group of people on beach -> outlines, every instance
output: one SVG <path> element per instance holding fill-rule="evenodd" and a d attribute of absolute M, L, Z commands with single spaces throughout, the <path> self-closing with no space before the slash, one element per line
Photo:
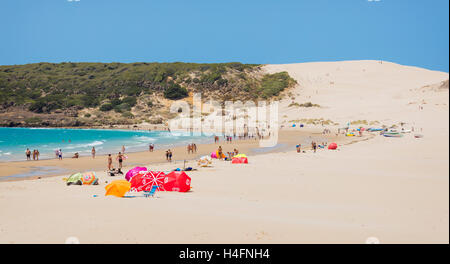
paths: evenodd
<path fill-rule="evenodd" d="M 192 144 L 188 144 L 187 149 L 188 154 L 192 154 L 197 153 L 197 145 L 194 143 L 190 143 Z"/>
<path fill-rule="evenodd" d="M 166 160 L 170 162 L 172 161 L 172 156 L 173 154 L 171 150 L 169 149 L 168 149 L 165 154 L 166 156 Z"/>
<path fill-rule="evenodd" d="M 33 156 L 33 160 L 39 160 L 39 156 L 40 154 L 38 150 L 37 149 L 33 150 L 33 152 L 30 151 L 28 147 L 26 151 L 26 156 L 27 160 L 31 160 L 31 155 Z"/>

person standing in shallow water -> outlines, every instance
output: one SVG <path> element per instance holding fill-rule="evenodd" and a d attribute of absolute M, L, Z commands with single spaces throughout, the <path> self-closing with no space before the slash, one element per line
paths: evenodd
<path fill-rule="evenodd" d="M 31 152 L 27 147 L 26 152 L 26 158 L 27 160 L 31 160 Z"/>

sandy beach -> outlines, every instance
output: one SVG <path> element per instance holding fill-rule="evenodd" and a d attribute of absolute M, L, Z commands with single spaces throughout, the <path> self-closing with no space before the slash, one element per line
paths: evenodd
<path fill-rule="evenodd" d="M 257 142 L 243 141 L 223 145 L 225 153 L 235 147 L 249 155 L 249 164 L 235 164 L 215 159 L 211 168 L 197 168 L 195 158 L 216 149 L 216 144 L 200 145 L 198 154 L 189 156 L 184 147 L 174 149 L 174 162 L 169 165 L 161 151 L 128 154 L 125 170 L 138 165 L 149 165 L 152 170 L 169 171 L 183 165 L 183 160 L 188 160 L 187 165 L 199 169 L 188 173 L 192 180 L 192 190 L 186 193 L 158 192 L 156 198 L 145 198 L 139 193 L 127 198 L 104 196 L 106 183 L 124 176 L 109 177 L 105 174 L 106 157 L 39 161 L 0 163 L 1 177 L 30 172 L 33 166 L 62 168 L 67 172 L 45 175 L 38 179 L 19 180 L 11 178 L 0 182 L 0 243 L 64 243 L 68 237 L 76 237 L 80 243 L 365 243 L 370 236 L 382 243 L 449 243 L 449 126 L 448 73 L 437 72 L 385 62 L 371 61 L 308 63 L 265 66 L 268 72 L 288 71 L 299 83 L 290 97 L 280 101 L 280 120 L 287 126 L 280 131 L 279 147 L 267 152 L 258 152 Z M 405 123 L 405 127 L 416 130 L 399 138 L 388 138 L 375 133 L 367 133 L 361 138 L 330 135 L 329 142 L 336 141 L 340 145 L 337 151 L 321 149 L 316 153 L 307 148 L 305 153 L 295 153 L 295 145 L 301 139 L 317 136 L 324 137 L 321 126 L 309 125 L 304 130 L 288 127 L 294 120 L 326 118 L 341 124 L 356 120 L 377 121 L 378 126 Z M 62 179 L 72 172 L 95 170 L 101 183 L 95 186 L 67 186 Z M 302 103 L 310 101 L 322 107 L 298 108 L 290 106 L 293 102 Z M 415 133 L 423 134 L 423 138 L 414 138 Z M 340 126 L 328 126 L 333 132 Z M 447 86 L 440 84 L 447 79 Z"/>

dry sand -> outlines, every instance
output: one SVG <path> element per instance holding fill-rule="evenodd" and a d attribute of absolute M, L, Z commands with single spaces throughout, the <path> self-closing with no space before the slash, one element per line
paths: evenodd
<path fill-rule="evenodd" d="M 186 193 L 161 192 L 156 199 L 142 197 L 120 198 L 103 196 L 105 182 L 122 177 L 110 177 L 99 171 L 100 186 L 66 186 L 61 176 L 13 182 L 0 182 L 0 243 L 64 243 L 67 237 L 77 237 L 81 243 L 365 243 L 368 237 L 376 237 L 382 243 L 449 243 L 449 129 L 448 88 L 439 88 L 442 81 L 448 80 L 448 74 L 385 62 L 365 61 L 350 62 L 312 63 L 265 66 L 269 72 L 287 70 L 300 84 L 293 92 L 298 103 L 309 102 L 320 104 L 321 108 L 296 108 L 288 107 L 292 99 L 282 101 L 280 114 L 286 121 L 304 118 L 323 118 L 342 123 L 357 120 L 376 120 L 385 124 L 407 123 L 406 128 L 414 127 L 425 136 L 419 140 L 410 133 L 401 138 L 388 138 L 375 134 L 362 142 L 341 144 L 338 151 L 321 150 L 317 152 L 298 153 L 291 151 L 249 156 L 249 165 L 237 165 L 215 160 L 212 168 L 204 168 L 188 173 L 192 178 L 193 191 Z M 166 171 L 174 168 L 173 164 L 156 164 L 151 168 Z M 424 108 L 419 111 L 419 102 Z"/>

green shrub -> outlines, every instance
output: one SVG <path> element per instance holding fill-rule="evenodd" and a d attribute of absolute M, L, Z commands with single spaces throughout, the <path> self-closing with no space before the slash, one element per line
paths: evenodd
<path fill-rule="evenodd" d="M 168 87 L 165 89 L 164 93 L 164 97 L 171 100 L 176 100 L 184 98 L 188 96 L 188 93 L 186 89 L 182 87 L 178 84 L 172 83 L 170 83 Z"/>
<path fill-rule="evenodd" d="M 100 106 L 100 110 L 105 112 L 108 111 L 112 110 L 114 106 L 110 103 L 105 103 L 107 104 L 104 104 Z"/>
<path fill-rule="evenodd" d="M 295 83 L 295 80 L 291 78 L 287 72 L 279 72 L 281 73 L 268 74 L 264 75 L 263 79 L 262 77 L 261 85 L 258 90 L 263 98 L 270 98 L 270 97 L 279 95 L 280 92 L 287 88 L 294 83 Z"/>
<path fill-rule="evenodd" d="M 131 96 L 124 98 L 122 101 L 122 102 L 127 104 L 132 107 L 136 105 L 137 101 L 138 100 L 134 97 L 129 97 Z"/>

